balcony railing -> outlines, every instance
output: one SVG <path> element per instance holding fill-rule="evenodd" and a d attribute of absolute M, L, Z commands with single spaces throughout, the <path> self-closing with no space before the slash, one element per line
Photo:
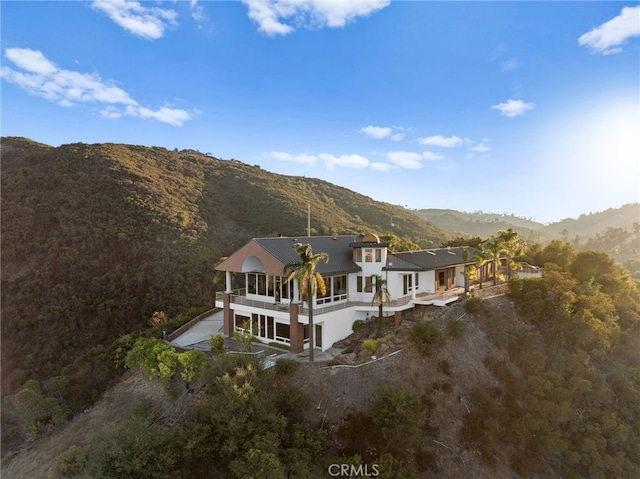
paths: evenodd
<path fill-rule="evenodd" d="M 247 298 L 245 288 L 231 291 L 231 302 L 237 304 L 265 310 L 278 311 L 288 311 L 289 307 L 289 303 L 277 303 L 273 300 L 269 301 Z M 374 302 L 366 301 L 340 301 L 325 304 L 321 304 L 314 306 L 314 314 L 319 315 L 352 307 L 359 307 L 366 308 L 378 305 Z M 417 294 L 415 300 L 420 302 L 427 301 L 443 301 L 450 300 L 457 297 L 460 293 L 459 288 L 442 293 L 431 294 L 429 293 Z M 414 299 L 410 294 L 388 302 L 384 301 L 384 308 L 388 309 L 400 308 L 409 305 Z M 216 292 L 216 301 L 223 301 L 224 292 Z M 307 308 L 302 307 L 300 313 L 304 314 Z"/>

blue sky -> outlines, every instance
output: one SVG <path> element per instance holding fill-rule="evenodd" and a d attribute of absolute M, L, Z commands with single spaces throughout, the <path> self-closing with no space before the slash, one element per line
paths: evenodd
<path fill-rule="evenodd" d="M 640 2 L 567 2 L 269 1 L 162 1 L 98 0 L 94 1 L 1 1 L 1 135 L 22 136 L 48 144 L 113 142 L 198 150 L 223 159 L 235 158 L 277 173 L 321 178 L 379 200 L 412 208 L 451 208 L 466 211 L 507 212 L 547 222 L 640 201 Z"/>

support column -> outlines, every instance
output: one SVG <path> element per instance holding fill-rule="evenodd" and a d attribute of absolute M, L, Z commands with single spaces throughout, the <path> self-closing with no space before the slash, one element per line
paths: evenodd
<path fill-rule="evenodd" d="M 394 325 L 395 327 L 399 327 L 401 323 L 402 318 L 402 314 L 401 311 L 396 311 L 394 317 Z"/>
<path fill-rule="evenodd" d="M 304 348 L 304 325 L 298 322 L 298 318 L 300 309 L 300 303 L 291 303 L 289 308 L 290 314 L 290 342 L 291 352 L 296 353 L 301 353 Z"/>
<path fill-rule="evenodd" d="M 234 324 L 233 311 L 230 307 L 231 301 L 231 294 L 226 292 L 223 295 L 223 330 L 225 336 L 229 337 L 233 334 L 234 328 Z"/>
<path fill-rule="evenodd" d="M 230 271 L 226 271 L 225 274 L 226 275 L 225 280 L 226 284 L 226 288 L 225 292 L 227 293 L 231 293 L 231 282 L 232 284 L 231 277 L 231 273 Z"/>

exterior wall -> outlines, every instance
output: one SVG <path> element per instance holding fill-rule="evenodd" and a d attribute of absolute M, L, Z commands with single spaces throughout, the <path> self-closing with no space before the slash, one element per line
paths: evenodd
<path fill-rule="evenodd" d="M 460 287 L 464 287 L 465 283 L 464 276 L 464 265 L 460 265 L 455 267 L 456 278 L 455 282 L 456 286 Z"/>
<path fill-rule="evenodd" d="M 436 292 L 435 273 L 434 269 L 429 271 L 421 272 L 420 275 L 420 292 L 423 293 L 433 294 Z"/>
<path fill-rule="evenodd" d="M 314 324 L 322 324 L 322 351 L 327 350 L 336 342 L 348 336 L 352 333 L 353 322 L 357 319 L 365 320 L 365 312 L 357 312 L 352 308 L 347 308 L 318 316 L 314 316 Z M 308 322 L 308 317 L 300 317 L 301 321 Z"/>

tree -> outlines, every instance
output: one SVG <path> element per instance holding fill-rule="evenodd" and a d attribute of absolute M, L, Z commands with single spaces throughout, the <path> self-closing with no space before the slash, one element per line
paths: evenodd
<path fill-rule="evenodd" d="M 489 257 L 493 262 L 493 286 L 497 285 L 497 279 L 498 265 L 500 260 L 500 256 L 503 251 L 503 244 L 501 239 L 493 236 L 481 244 L 483 249 Z"/>
<path fill-rule="evenodd" d="M 381 275 L 374 274 L 370 277 L 375 280 L 373 286 L 374 296 L 372 300 L 372 304 L 375 302 L 378 306 L 378 316 L 377 335 L 378 337 L 382 334 L 383 316 L 383 304 L 385 299 L 389 304 L 391 296 L 387 288 L 387 280 L 382 279 Z"/>
<path fill-rule="evenodd" d="M 325 253 L 319 253 L 314 255 L 310 244 L 295 243 L 293 246 L 301 261 L 286 264 L 282 275 L 286 277 L 285 283 L 296 277 L 301 298 L 307 301 L 309 310 L 309 360 L 314 362 L 314 336 L 313 313 L 313 298 L 317 291 L 324 295 L 326 292 L 326 288 L 323 277 L 315 271 L 317 265 L 320 261 L 329 262 L 329 256 Z"/>
<path fill-rule="evenodd" d="M 507 278 L 511 279 L 511 266 L 512 258 L 521 253 L 526 246 L 526 241 L 520 237 L 518 233 L 511 228 L 499 231 L 497 237 L 502 244 L 502 251 L 507 257 Z"/>
<path fill-rule="evenodd" d="M 465 294 L 469 294 L 469 276 L 470 272 L 467 263 L 469 262 L 470 256 L 469 250 L 464 246 L 461 251 L 461 257 L 464 264 L 464 273 L 463 271 L 464 278 L 464 282 Z"/>

